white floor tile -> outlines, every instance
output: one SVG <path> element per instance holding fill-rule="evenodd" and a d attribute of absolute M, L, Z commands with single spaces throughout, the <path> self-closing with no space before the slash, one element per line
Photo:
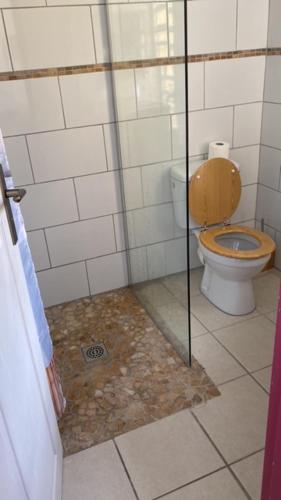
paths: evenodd
<path fill-rule="evenodd" d="M 264 391 L 248 376 L 239 379 L 220 386 L 221 397 L 215 398 L 199 408 L 194 409 L 194 413 L 206 430 L 227 461 L 232 462 L 246 456 L 259 450 L 264 446 L 267 415 L 267 410 L 268 398 Z"/>
<path fill-rule="evenodd" d="M 141 301 L 147 303 L 153 307 L 157 307 L 161 305 L 165 305 L 174 302 L 174 298 L 168 290 L 159 282 L 148 282 L 148 283 L 135 290 L 135 292 Z"/>
<path fill-rule="evenodd" d="M 266 273 L 262 274 L 256 279 L 254 281 L 254 287 L 256 302 L 256 306 L 259 312 L 265 313 L 275 311 L 277 307 L 277 303 L 279 295 L 280 283 L 280 277 L 271 271 Z"/>
<path fill-rule="evenodd" d="M 236 323 L 240 323 L 250 318 L 257 316 L 257 313 L 255 312 L 245 316 L 234 316 L 224 313 L 217 308 L 213 305 L 202 295 L 192 297 L 191 303 L 191 311 L 208 330 L 213 331 Z"/>
<path fill-rule="evenodd" d="M 273 351 L 275 332 L 275 327 L 271 321 L 264 317 L 257 317 L 233 326 L 228 327 L 218 331 L 214 332 L 215 337 L 242 363 L 249 372 L 256 371 L 269 365 L 272 363 Z"/>
<path fill-rule="evenodd" d="M 227 469 L 224 469 L 181 489 L 162 498 L 162 500 L 218 500 L 222 498 L 222 491 L 224 500 L 244 500 L 246 497 L 242 490 L 231 474 Z"/>
<path fill-rule="evenodd" d="M 253 500 L 260 500 L 262 478 L 263 464 L 264 453 L 263 451 L 243 460 L 232 466 L 232 469 L 241 482 L 248 492 Z"/>
<path fill-rule="evenodd" d="M 275 310 L 273 311 L 272 311 L 268 313 L 267 313 L 264 315 L 274 323 L 278 322 L 277 321 L 277 311 Z"/>
<path fill-rule="evenodd" d="M 223 462 L 189 411 L 186 410 L 118 437 L 116 440 L 126 466 L 137 492 L 140 500 L 149 500 L 187 483 L 222 466 Z"/>
<path fill-rule="evenodd" d="M 269 392 L 270 388 L 271 378 L 272 367 L 267 367 L 252 374 L 255 379 Z"/>
<path fill-rule="evenodd" d="M 135 500 L 135 496 L 132 489 L 112 440 L 100 445 L 93 447 L 68 457 L 64 459 L 63 498 L 63 500 L 79 500 Z"/>
<path fill-rule="evenodd" d="M 193 339 L 192 343 L 192 353 L 204 368 L 216 385 L 238 377 L 247 373 L 243 369 L 225 349 L 209 334 L 207 334 Z"/>
<path fill-rule="evenodd" d="M 177 302 L 171 302 L 168 304 L 159 306 L 156 310 L 166 324 L 170 329 L 176 335 L 179 340 L 184 341 L 188 341 L 188 324 L 187 309 Z M 207 331 L 204 327 L 195 317 L 191 316 L 191 335 L 194 337 L 207 333 Z"/>

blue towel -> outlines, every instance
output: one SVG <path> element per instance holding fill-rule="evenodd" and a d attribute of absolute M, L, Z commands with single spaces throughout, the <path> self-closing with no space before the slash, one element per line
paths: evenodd
<path fill-rule="evenodd" d="M 37 328 L 38 336 L 41 347 L 45 368 L 49 365 L 53 355 L 53 347 L 48 324 L 46 318 L 43 304 L 35 270 L 28 242 L 21 210 L 19 204 L 11 202 L 11 205 L 18 237 L 18 243 L 17 243 L 21 257 L 31 304 Z M 0 130 L 0 162 L 4 170 L 7 188 L 12 188 L 14 185 L 5 150 Z"/>

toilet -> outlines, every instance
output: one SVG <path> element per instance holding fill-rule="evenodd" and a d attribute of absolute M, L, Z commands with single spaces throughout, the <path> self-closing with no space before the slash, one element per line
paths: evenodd
<path fill-rule="evenodd" d="M 275 243 L 269 236 L 258 230 L 249 227 L 230 224 L 230 219 L 238 207 L 241 195 L 241 180 L 238 165 L 226 158 L 213 158 L 204 162 L 200 161 L 190 163 L 189 194 L 189 216 L 190 226 L 198 239 L 198 255 L 204 267 L 204 271 L 201 286 L 201 291 L 211 303 L 224 312 L 233 315 L 243 315 L 251 313 L 255 308 L 255 303 L 252 280 L 266 265 L 275 249 Z M 181 162 L 171 168 L 171 182 L 175 219 L 177 224 L 182 228 L 186 228 L 186 172 L 185 163 Z"/>

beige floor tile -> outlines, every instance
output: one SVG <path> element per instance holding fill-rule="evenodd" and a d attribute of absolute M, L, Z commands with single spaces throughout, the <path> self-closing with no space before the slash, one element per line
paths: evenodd
<path fill-rule="evenodd" d="M 263 316 L 254 318 L 236 325 L 231 326 L 218 331 L 214 332 L 215 337 L 242 363 L 245 368 L 251 372 L 256 371 L 272 363 L 275 332 L 275 328 L 272 322 Z"/>
<path fill-rule="evenodd" d="M 267 367 L 267 368 L 260 370 L 252 374 L 255 379 L 269 392 L 270 388 L 271 378 L 271 373 L 272 369 L 271 367 Z"/>
<path fill-rule="evenodd" d="M 183 272 L 163 278 L 162 282 L 169 290 L 174 296 L 182 302 L 186 302 L 187 298 L 187 279 L 186 272 Z M 191 296 L 200 295 L 200 285 L 203 273 L 203 267 L 199 267 L 190 271 L 190 286 Z"/>
<path fill-rule="evenodd" d="M 263 313 L 272 312 L 270 311 L 276 310 L 279 295 L 280 281 L 280 277 L 271 271 L 260 275 L 254 280 L 254 288 L 256 304 L 257 310 Z"/>
<path fill-rule="evenodd" d="M 223 463 L 215 450 L 189 411 L 185 410 L 121 436 L 116 439 L 120 451 L 134 485 L 139 496 L 140 500 L 149 500 L 172 490 L 221 467 Z"/>
<path fill-rule="evenodd" d="M 277 320 L 277 311 L 275 310 L 273 311 L 272 311 L 268 313 L 267 313 L 264 315 L 274 323 L 276 324 Z"/>
<path fill-rule="evenodd" d="M 262 451 L 243 460 L 239 462 L 231 467 L 234 472 L 237 476 L 253 500 L 260 500 L 262 478 L 263 464 L 264 452 Z"/>
<path fill-rule="evenodd" d="M 63 494 L 63 500 L 94 500 L 131 500 L 135 500 L 135 496 L 112 440 L 88 449 L 68 457 L 64 459 Z"/>
<path fill-rule="evenodd" d="M 204 406 L 193 410 L 195 414 L 225 458 L 229 462 L 235 461 L 259 450 L 264 446 L 267 415 L 268 395 L 248 376 L 246 376 L 220 386 L 221 397 L 216 398 L 210 401 Z"/>
<path fill-rule="evenodd" d="M 192 342 L 192 351 L 195 357 L 204 367 L 215 384 L 223 383 L 227 381 L 238 377 L 247 373 L 243 369 L 225 349 L 209 334 L 207 334 L 200 337 L 194 338 Z"/>
<path fill-rule="evenodd" d="M 159 282 L 155 282 L 148 283 L 134 289 L 137 296 L 141 302 L 147 303 L 153 307 L 156 307 L 162 305 L 168 304 L 175 300 L 173 296 L 164 285 Z"/>
<path fill-rule="evenodd" d="M 171 302 L 171 303 L 155 308 L 157 312 L 161 317 L 171 331 L 176 335 L 179 340 L 183 341 L 188 340 L 188 332 L 187 313 L 187 309 L 177 302 Z M 192 336 L 196 336 L 201 335 L 207 332 L 207 331 L 204 327 L 196 318 L 192 316 L 191 319 L 191 326 Z"/>
<path fill-rule="evenodd" d="M 257 316 L 258 314 L 256 311 L 248 315 L 244 316 L 235 316 L 229 315 L 224 313 L 218 309 L 213 305 L 202 295 L 198 296 L 192 297 L 191 304 L 191 311 L 206 328 L 210 331 L 216 330 L 231 325 L 242 322 L 250 318 Z"/>
<path fill-rule="evenodd" d="M 167 495 L 162 498 L 162 500 L 245 500 L 247 497 L 231 474 L 226 468 L 183 488 L 173 493 Z"/>

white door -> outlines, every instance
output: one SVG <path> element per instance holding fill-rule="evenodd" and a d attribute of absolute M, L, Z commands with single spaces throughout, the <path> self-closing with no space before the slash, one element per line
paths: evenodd
<path fill-rule="evenodd" d="M 13 246 L 3 203 L 3 199 L 0 190 L 0 496 L 1 500 L 57 500 L 61 499 L 62 448 L 39 343 L 20 256 L 17 245 Z"/>

